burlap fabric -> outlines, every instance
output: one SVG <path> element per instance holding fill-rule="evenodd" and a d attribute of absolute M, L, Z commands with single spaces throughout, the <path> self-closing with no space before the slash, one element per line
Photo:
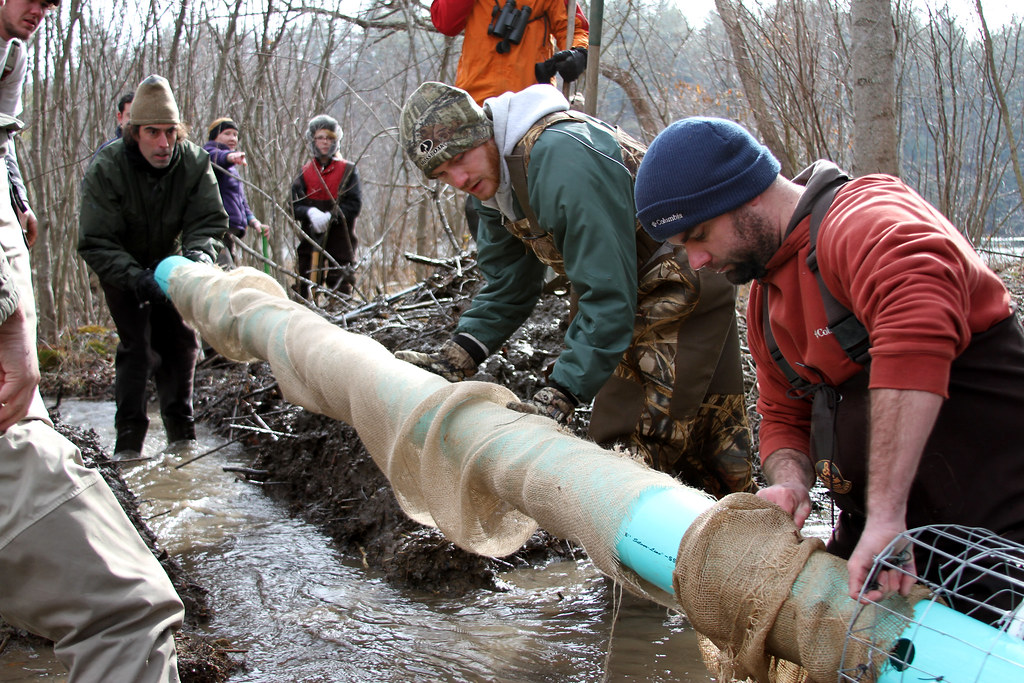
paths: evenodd
<path fill-rule="evenodd" d="M 673 607 L 673 596 L 649 584 L 619 562 L 615 549 L 634 501 L 649 487 L 680 487 L 673 478 L 565 433 L 551 419 L 509 411 L 504 405 L 517 399 L 510 390 L 495 384 L 468 381 L 452 384 L 436 375 L 399 360 L 374 340 L 342 330 L 288 299 L 277 282 L 249 267 L 224 273 L 210 266 L 189 263 L 174 269 L 169 294 L 179 310 L 222 355 L 238 361 L 268 360 L 286 400 L 352 425 L 379 467 L 387 476 L 404 511 L 416 521 L 435 526 L 460 547 L 484 555 L 501 556 L 516 551 L 539 525 L 556 536 L 580 542 L 600 570 L 636 593 Z"/>
<path fill-rule="evenodd" d="M 844 561 L 825 552 L 822 540 L 802 537 L 791 518 L 781 508 L 750 494 L 738 493 L 727 496 L 703 513 L 689 528 L 681 541 L 673 583 L 678 601 L 697 631 L 718 649 L 706 664 L 721 680 L 748 679 L 766 683 L 803 682 L 808 674 L 817 683 L 838 681 L 840 666 L 858 671 L 857 680 L 874 681 L 887 652 L 911 619 L 913 604 L 927 595 L 927 589 L 916 590 L 908 600 L 896 595 L 879 605 L 861 605 L 847 596 L 848 577 Z M 846 638 L 850 628 L 861 636 L 858 640 Z"/>

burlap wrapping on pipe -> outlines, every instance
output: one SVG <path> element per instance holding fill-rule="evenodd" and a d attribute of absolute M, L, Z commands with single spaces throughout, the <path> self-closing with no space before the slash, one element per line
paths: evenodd
<path fill-rule="evenodd" d="M 675 479 L 562 432 L 551 419 L 513 412 L 503 407 L 516 396 L 500 385 L 478 382 L 450 383 L 440 377 L 399 360 L 373 339 L 348 333 L 286 298 L 284 290 L 267 276 L 247 267 L 225 273 L 207 266 L 187 264 L 174 269 L 169 294 L 179 310 L 221 354 L 238 361 L 268 360 L 284 396 L 288 401 L 352 425 L 390 483 L 403 510 L 416 521 L 437 527 L 458 546 L 483 555 L 500 556 L 515 552 L 540 524 L 553 535 L 580 542 L 598 568 L 633 591 L 673 607 L 672 596 L 652 586 L 620 563 L 614 546 L 633 501 L 650 486 L 679 487 Z"/>
<path fill-rule="evenodd" d="M 697 630 L 718 649 L 717 660 L 705 662 L 722 681 L 749 678 L 763 683 L 802 682 L 807 674 L 818 683 L 839 680 L 839 666 L 860 668 L 859 680 L 874 681 L 885 655 L 911 618 L 914 603 L 927 596 L 927 589 L 916 589 L 909 599 L 897 596 L 886 599 L 881 606 L 861 605 L 848 597 L 846 562 L 825 552 L 822 540 L 802 537 L 790 516 L 777 506 L 751 494 L 739 493 L 727 496 L 702 514 L 682 538 L 673 580 L 677 600 Z M 847 639 L 850 626 L 865 640 Z"/>

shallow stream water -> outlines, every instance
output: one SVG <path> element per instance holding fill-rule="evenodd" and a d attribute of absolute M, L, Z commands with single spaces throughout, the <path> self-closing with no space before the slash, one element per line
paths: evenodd
<path fill-rule="evenodd" d="M 204 630 L 244 651 L 245 671 L 233 675 L 231 682 L 479 681 L 510 682 L 675 681 L 689 683 L 713 681 L 701 662 L 694 632 L 684 619 L 658 606 L 627 597 L 616 607 L 613 590 L 589 561 L 561 562 L 539 569 L 513 571 L 501 576 L 511 589 L 505 593 L 481 591 L 457 599 L 392 588 L 375 573 L 333 551 L 329 537 L 291 515 L 256 486 L 222 470 L 226 466 L 250 466 L 251 460 L 234 444 L 176 470 L 190 456 L 165 455 L 121 470 L 140 500 L 142 513 L 162 542 L 209 592 L 215 616 Z M 63 680 L 62 669 L 49 652 L 15 650 L 0 656 L 0 681 Z M 95 429 L 108 450 L 113 444 L 113 406 L 110 402 L 64 401 L 59 411 L 66 422 Z M 159 419 L 155 415 L 145 454 L 158 454 L 165 442 Z M 199 454 L 224 443 L 200 428 Z"/>

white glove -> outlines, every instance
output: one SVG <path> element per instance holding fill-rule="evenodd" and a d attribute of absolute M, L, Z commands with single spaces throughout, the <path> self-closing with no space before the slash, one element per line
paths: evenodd
<path fill-rule="evenodd" d="M 324 233 L 331 219 L 331 214 L 318 209 L 314 207 L 310 207 L 307 212 L 308 217 L 310 222 L 311 228 L 315 234 L 320 235 Z"/>

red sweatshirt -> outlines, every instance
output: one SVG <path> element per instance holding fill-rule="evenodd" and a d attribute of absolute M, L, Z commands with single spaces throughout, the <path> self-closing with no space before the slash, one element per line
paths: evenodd
<path fill-rule="evenodd" d="M 870 387 L 926 391 L 947 397 L 951 362 L 968 346 L 972 334 L 983 331 L 1012 314 L 1009 294 L 999 277 L 984 264 L 971 245 L 945 217 L 897 178 L 869 174 L 842 186 L 823 220 L 818 235 L 818 262 L 825 284 L 838 302 L 853 312 L 869 332 L 871 343 Z M 768 264 L 768 276 L 752 285 L 748 307 L 748 343 L 757 366 L 762 460 L 784 446 L 809 454 L 810 401 L 787 398 L 790 386 L 765 347 L 762 316 L 763 286 L 769 289 L 771 327 L 781 351 L 797 373 L 812 383 L 822 381 L 834 386 L 849 379 L 862 368 L 849 360 L 829 331 L 817 281 L 805 263 L 809 247 L 809 216 L 795 228 Z M 814 368 L 820 375 L 796 363 Z"/>

